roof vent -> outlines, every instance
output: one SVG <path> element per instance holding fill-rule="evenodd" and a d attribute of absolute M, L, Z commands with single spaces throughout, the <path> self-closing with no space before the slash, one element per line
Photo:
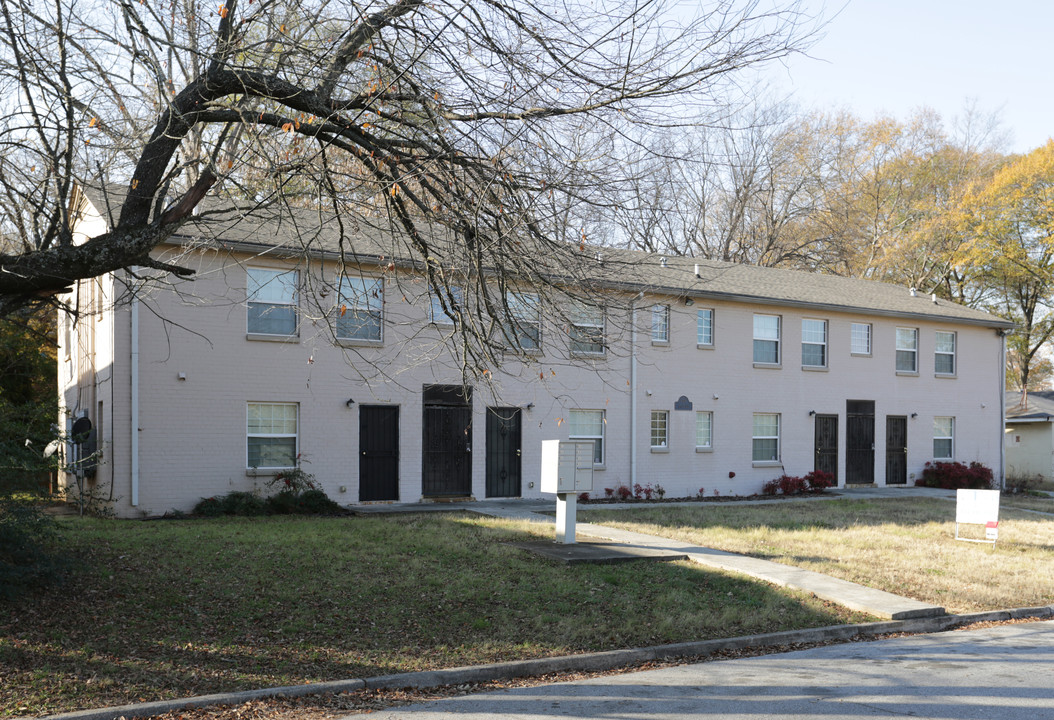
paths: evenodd
<path fill-rule="evenodd" d="M 694 273 L 697 278 L 701 277 L 700 276 L 700 267 L 698 263 L 696 263 L 694 267 Z"/>
<path fill-rule="evenodd" d="M 661 267 L 666 268 L 667 266 L 667 259 L 664 255 L 660 259 L 660 261 Z"/>
<path fill-rule="evenodd" d="M 911 297 L 915 297 L 917 296 L 917 292 L 915 288 L 913 287 L 911 288 L 910 289 L 910 293 Z"/>
<path fill-rule="evenodd" d="M 936 304 L 938 301 L 936 293 L 932 293 L 931 295 L 931 299 L 934 304 Z"/>
<path fill-rule="evenodd" d="M 603 260 L 600 251 L 595 252 L 595 260 L 598 264 L 602 264 Z"/>

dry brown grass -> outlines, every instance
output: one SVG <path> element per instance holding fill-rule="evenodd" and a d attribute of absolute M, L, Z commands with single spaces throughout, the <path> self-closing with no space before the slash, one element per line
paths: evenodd
<path fill-rule="evenodd" d="M 758 557 L 819 572 L 922 601 L 943 605 L 952 613 L 1054 604 L 1054 518 L 1002 507 L 997 546 L 955 540 L 955 503 L 939 499 L 906 498 L 875 500 L 834 500 L 822 502 L 788 502 L 771 505 L 703 505 L 687 507 L 651 506 L 618 511 L 582 511 L 582 520 L 675 538 L 695 544 Z"/>

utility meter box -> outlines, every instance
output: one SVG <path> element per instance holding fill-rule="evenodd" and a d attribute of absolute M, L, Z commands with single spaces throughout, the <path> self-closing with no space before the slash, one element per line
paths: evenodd
<path fill-rule="evenodd" d="M 589 441 L 584 442 L 551 440 L 544 440 L 542 444 L 541 469 L 541 491 L 547 493 L 566 494 L 588 492 L 593 490 L 593 467 L 594 443 Z"/>

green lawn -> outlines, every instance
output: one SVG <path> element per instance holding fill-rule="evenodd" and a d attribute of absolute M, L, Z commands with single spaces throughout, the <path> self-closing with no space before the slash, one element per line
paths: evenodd
<path fill-rule="evenodd" d="M 784 502 L 764 505 L 702 504 L 688 507 L 644 506 L 630 510 L 589 510 L 578 513 L 582 521 L 603 523 L 793 565 L 942 606 L 955 613 L 1054 604 L 1054 518 L 1019 510 L 1010 506 L 1051 507 L 1047 499 L 1027 498 L 1004 500 L 1001 508 L 997 546 L 955 540 L 955 502 L 937 499 L 905 498 L 873 500 L 836 499 L 822 502 Z M 963 535 L 983 538 L 983 528 L 965 525 Z"/>
<path fill-rule="evenodd" d="M 552 529 L 464 514 L 429 514 L 334 518 L 264 518 L 152 521 L 63 520 L 67 542 L 78 551 L 78 575 L 42 596 L 0 606 L 0 715 L 33 715 L 230 690 L 245 689 L 827 625 L 867 619 L 819 601 L 685 563 L 647 563 L 570 567 L 544 560 L 503 543 L 552 536 Z"/>

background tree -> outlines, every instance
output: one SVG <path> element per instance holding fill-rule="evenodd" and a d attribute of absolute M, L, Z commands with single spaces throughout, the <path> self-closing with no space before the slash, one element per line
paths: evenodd
<path fill-rule="evenodd" d="M 1054 288 L 1054 140 L 1047 144 L 1009 162 L 994 174 L 990 181 L 977 185 L 963 198 L 962 221 L 971 238 L 959 255 L 959 263 L 982 268 L 990 291 L 986 299 L 992 308 L 1017 323 L 1019 328 L 1009 341 L 1018 376 L 1013 385 L 1023 388 L 1031 387 L 1031 367 L 1041 349 L 1054 335 L 1054 316 L 1052 312 Z"/>

